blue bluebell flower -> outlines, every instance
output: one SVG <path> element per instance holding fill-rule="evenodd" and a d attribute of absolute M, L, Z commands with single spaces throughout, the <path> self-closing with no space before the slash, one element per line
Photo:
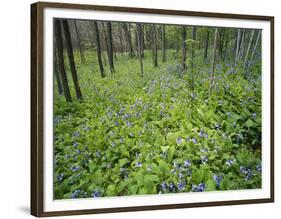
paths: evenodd
<path fill-rule="evenodd" d="M 78 198 L 79 194 L 80 194 L 80 190 L 78 190 L 80 189 L 76 190 L 72 193 L 70 198 L 73 199 Z"/>
<path fill-rule="evenodd" d="M 189 160 L 185 160 L 184 163 L 184 167 L 189 168 L 191 165 L 191 161 Z"/>
<path fill-rule="evenodd" d="M 225 164 L 229 166 L 232 166 L 233 165 L 235 161 L 231 159 L 227 159 L 229 160 L 226 160 Z"/>
<path fill-rule="evenodd" d="M 79 145 L 78 144 L 77 142 L 74 142 L 73 145 L 75 148 Z"/>
<path fill-rule="evenodd" d="M 62 181 L 64 177 L 64 173 L 60 173 L 57 177 L 57 181 L 60 182 Z"/>
<path fill-rule="evenodd" d="M 202 128 L 199 133 L 198 132 L 199 137 L 204 137 L 204 130 Z"/>
<path fill-rule="evenodd" d="M 169 190 L 173 192 L 177 191 L 176 190 L 176 188 L 174 184 L 174 183 L 171 182 L 169 185 Z"/>
<path fill-rule="evenodd" d="M 196 138 L 192 138 L 192 143 L 195 144 L 197 143 L 197 139 Z"/>
<path fill-rule="evenodd" d="M 99 191 L 95 190 L 92 194 L 93 199 L 94 198 L 97 198 L 101 196 L 101 193 Z"/>
<path fill-rule="evenodd" d="M 71 169 L 71 171 L 75 172 L 81 169 L 80 168 L 79 166 L 72 166 Z"/>
<path fill-rule="evenodd" d="M 141 162 L 137 162 L 136 165 L 136 167 L 142 167 L 142 163 Z"/>
<path fill-rule="evenodd" d="M 257 114 L 255 113 L 253 113 L 252 116 L 253 119 L 256 119 Z"/>
<path fill-rule="evenodd" d="M 197 190 L 195 191 L 199 192 L 203 192 L 204 191 L 206 187 L 204 183 L 200 183 L 197 187 Z"/>
<path fill-rule="evenodd" d="M 133 125 L 131 122 L 127 121 L 126 120 L 126 124 L 130 129 Z"/>
<path fill-rule="evenodd" d="M 134 137 L 134 135 L 131 131 L 129 134 L 130 137 Z"/>
<path fill-rule="evenodd" d="M 119 122 L 118 121 L 114 121 L 115 126 L 119 126 Z"/>
<path fill-rule="evenodd" d="M 176 142 L 178 145 L 182 143 L 182 137 L 178 137 L 176 140 Z"/>
<path fill-rule="evenodd" d="M 168 188 L 168 186 L 166 182 L 164 180 L 161 184 L 162 191 L 163 190 L 167 190 Z"/>
<path fill-rule="evenodd" d="M 180 181 L 177 185 L 178 192 L 179 191 L 181 191 L 185 189 L 185 183 L 181 182 Z"/>
<path fill-rule="evenodd" d="M 220 183 L 223 178 L 222 176 L 217 175 L 213 175 L 213 178 L 215 182 L 217 187 L 221 186 L 220 185 Z"/>

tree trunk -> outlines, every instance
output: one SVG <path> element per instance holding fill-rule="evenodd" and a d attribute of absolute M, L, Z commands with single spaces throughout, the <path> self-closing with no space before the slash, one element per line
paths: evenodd
<path fill-rule="evenodd" d="M 229 34 L 227 31 L 225 34 L 225 40 L 224 49 L 223 60 L 225 61 L 227 57 L 228 46 L 229 40 Z"/>
<path fill-rule="evenodd" d="M 64 33 L 66 44 L 67 53 L 70 67 L 72 77 L 76 94 L 76 95 L 78 99 L 82 99 L 82 94 L 79 83 L 75 63 L 72 44 L 71 37 L 69 29 L 69 25 L 67 20 L 63 19 L 62 22 L 64 30 Z"/>
<path fill-rule="evenodd" d="M 102 60 L 101 53 L 100 38 L 99 34 L 99 30 L 98 26 L 97 21 L 93 21 L 93 25 L 95 33 L 96 33 L 95 37 L 95 41 L 97 53 L 98 60 L 101 76 L 101 77 L 105 77 L 105 76 Z"/>
<path fill-rule="evenodd" d="M 138 50 L 138 54 L 140 65 L 141 72 L 141 76 L 142 78 L 144 74 L 143 69 L 143 63 L 142 58 L 143 58 L 141 53 L 142 53 L 141 49 L 142 50 L 141 46 L 142 48 L 142 36 L 141 38 L 142 32 L 141 34 L 142 30 L 141 24 L 137 23 L 136 25 L 137 31 L 137 36 Z"/>
<path fill-rule="evenodd" d="M 153 63 L 154 67 L 157 67 L 158 66 L 158 62 L 157 49 L 157 41 L 156 32 L 155 28 L 156 30 L 156 25 L 152 25 L 154 26 L 150 26 L 152 27 L 152 31 L 153 45 Z"/>
<path fill-rule="evenodd" d="M 251 48 L 254 35 L 255 31 L 253 29 L 251 32 L 251 36 L 250 37 L 248 46 L 245 57 L 244 64 L 244 69 L 246 67 L 248 56 Z"/>
<path fill-rule="evenodd" d="M 58 51 L 54 50 L 54 72 L 56 79 L 58 87 L 58 91 L 61 96 L 63 94 L 63 90 L 61 81 L 60 74 L 58 68 L 58 61 L 57 52 Z M 55 47 L 56 49 L 56 46 Z"/>
<path fill-rule="evenodd" d="M 249 63 L 252 63 L 253 58 L 257 48 L 259 40 L 261 33 L 261 31 L 259 30 L 257 30 L 258 33 L 256 39 L 255 45 L 253 50 L 252 53 Z"/>
<path fill-rule="evenodd" d="M 73 20 L 76 34 L 77 38 L 78 46 L 80 54 L 81 61 L 84 63 L 85 61 L 84 51 L 83 50 L 81 40 L 80 33 L 77 27 L 77 23 L 76 20 Z"/>
<path fill-rule="evenodd" d="M 165 25 L 161 25 L 162 32 L 161 30 L 162 34 L 162 61 L 163 63 L 166 62 L 166 46 L 165 31 Z"/>
<path fill-rule="evenodd" d="M 129 29 L 126 23 L 122 23 L 122 27 L 124 31 L 125 35 L 125 37 L 127 41 L 129 48 L 129 53 L 130 57 L 134 57 L 135 55 L 133 48 L 131 36 Z"/>
<path fill-rule="evenodd" d="M 67 75 L 65 69 L 64 61 L 63 46 L 62 32 L 61 27 L 61 23 L 59 19 L 55 19 L 55 34 L 57 50 L 58 58 L 58 65 L 62 83 L 63 91 L 65 98 L 67 102 L 71 102 L 72 100 L 68 83 Z"/>
<path fill-rule="evenodd" d="M 109 22 L 106 23 L 107 27 L 108 41 L 108 52 L 109 64 L 111 73 L 114 73 L 114 68 L 113 53 L 113 46 L 112 31 L 111 23 Z"/>
<path fill-rule="evenodd" d="M 207 61 L 208 55 L 209 40 L 209 31 L 207 28 L 207 33 L 205 41 L 204 57 L 205 63 Z"/>
<path fill-rule="evenodd" d="M 183 71 L 186 70 L 186 66 L 187 68 L 186 63 L 186 27 L 184 26 L 182 26 L 182 65 Z"/>
<path fill-rule="evenodd" d="M 191 56 L 191 72 L 192 84 L 191 88 L 192 86 L 192 90 L 194 90 L 195 85 L 194 76 L 194 62 L 195 50 L 196 34 L 196 26 L 193 26 L 192 29 L 192 37 L 193 43 L 192 41 Z"/>
<path fill-rule="evenodd" d="M 209 89 L 209 93 L 210 95 L 213 89 L 215 77 L 215 72 L 216 60 L 216 56 L 217 42 L 218 28 L 216 28 L 215 31 L 214 41 L 213 54 L 212 65 L 211 72 L 210 85 Z"/>
<path fill-rule="evenodd" d="M 236 50 L 235 55 L 234 64 L 236 64 L 238 60 L 238 57 L 240 45 L 241 31 L 241 29 L 238 29 L 237 34 L 237 38 L 236 42 L 237 42 L 236 46 Z"/>
<path fill-rule="evenodd" d="M 246 46 L 244 46 L 246 39 L 246 31 L 245 29 L 242 33 L 241 41 L 240 46 L 238 57 L 238 60 L 242 59 L 242 58 L 244 54 L 244 47 Z"/>
<path fill-rule="evenodd" d="M 123 49 L 123 40 L 122 31 L 119 27 L 118 29 L 118 34 L 120 46 L 120 53 L 122 54 L 124 50 Z"/>

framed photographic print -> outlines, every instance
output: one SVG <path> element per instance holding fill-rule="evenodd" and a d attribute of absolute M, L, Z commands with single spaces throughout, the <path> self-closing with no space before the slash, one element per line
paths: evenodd
<path fill-rule="evenodd" d="M 31 5 L 31 118 L 31 214 L 37 216 L 50 216 L 179 208 L 274 202 L 274 17 L 266 16 L 199 12 L 73 4 L 39 2 Z"/>

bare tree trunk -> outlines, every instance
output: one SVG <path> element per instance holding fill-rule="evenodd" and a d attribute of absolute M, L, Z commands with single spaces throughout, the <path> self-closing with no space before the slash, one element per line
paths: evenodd
<path fill-rule="evenodd" d="M 236 42 L 237 42 L 236 46 L 236 50 L 235 55 L 234 64 L 236 64 L 238 60 L 237 61 L 239 52 L 240 45 L 241 31 L 241 29 L 238 29 L 237 34 L 237 38 Z"/>
<path fill-rule="evenodd" d="M 123 49 L 123 40 L 122 31 L 119 27 L 118 29 L 118 34 L 120 46 L 120 53 L 122 54 L 124 50 Z"/>
<path fill-rule="evenodd" d="M 81 40 L 80 33 L 77 27 L 77 23 L 76 20 L 73 20 L 76 34 L 77 38 L 78 45 L 80 54 L 81 61 L 84 62 L 85 62 L 85 58 L 82 46 Z"/>
<path fill-rule="evenodd" d="M 209 40 L 209 31 L 207 28 L 207 33 L 205 41 L 204 57 L 205 62 L 206 62 L 208 55 Z"/>
<path fill-rule="evenodd" d="M 63 91 L 65 98 L 67 102 L 71 102 L 72 100 L 68 83 L 67 75 L 65 69 L 64 61 L 63 48 L 63 43 L 61 26 L 61 22 L 59 19 L 55 19 L 55 33 L 57 50 L 58 58 L 58 65 L 62 83 Z"/>
<path fill-rule="evenodd" d="M 82 94 L 79 83 L 75 63 L 72 44 L 71 37 L 69 29 L 69 25 L 67 20 L 63 19 L 62 22 L 64 30 L 64 33 L 66 44 L 67 53 L 70 67 L 72 77 L 76 94 L 76 95 L 78 99 L 82 99 Z"/>
<path fill-rule="evenodd" d="M 137 23 L 136 26 L 137 30 L 137 34 L 138 50 L 138 55 L 140 63 L 141 75 L 142 78 L 144 74 L 143 69 L 143 64 L 142 57 L 143 59 L 141 52 L 142 54 L 141 49 L 142 51 L 141 45 L 142 47 L 142 41 L 141 43 L 142 39 L 141 36 L 142 32 L 141 34 L 142 31 L 141 24 Z"/>
<path fill-rule="evenodd" d="M 192 85 L 192 89 L 193 91 L 195 86 L 194 75 L 194 62 L 195 50 L 196 34 L 196 26 L 193 26 L 192 29 L 192 37 L 193 43 L 192 41 L 191 56 L 191 71 Z"/>
<path fill-rule="evenodd" d="M 162 32 L 161 30 L 162 34 L 162 61 L 163 63 L 166 62 L 166 46 L 165 31 L 165 25 L 161 25 L 161 28 Z"/>
<path fill-rule="evenodd" d="M 99 29 L 97 23 L 97 21 L 93 21 L 93 27 L 96 34 L 95 37 L 95 41 L 97 53 L 98 60 L 101 76 L 101 77 L 105 77 L 105 75 L 102 61 L 101 52 L 100 42 Z"/>
<path fill-rule="evenodd" d="M 249 63 L 252 63 L 253 58 L 257 48 L 258 43 L 260 38 L 261 32 L 260 30 L 257 30 L 258 33 L 257 34 L 255 45 L 253 50 L 252 53 Z"/>
<path fill-rule="evenodd" d="M 108 52 L 109 64 L 111 73 L 114 73 L 114 68 L 113 53 L 113 46 L 112 31 L 111 23 L 109 22 L 106 23 L 107 27 L 108 41 Z"/>
<path fill-rule="evenodd" d="M 129 29 L 126 23 L 122 23 L 122 27 L 124 31 L 125 35 L 129 48 L 129 53 L 130 57 L 134 57 L 135 55 L 133 48 L 131 36 Z"/>
<path fill-rule="evenodd" d="M 145 43 L 145 38 L 144 25 L 141 25 L 141 50 L 142 58 L 144 58 Z"/>
<path fill-rule="evenodd" d="M 153 27 L 155 25 L 151 26 L 152 30 L 153 47 L 153 63 L 154 67 L 157 67 L 158 65 L 157 48 L 157 44 L 156 29 L 155 31 L 156 27 L 157 26 Z"/>
<path fill-rule="evenodd" d="M 63 93 L 63 89 L 61 80 L 60 75 L 58 68 L 58 61 L 57 52 L 55 48 L 54 53 L 54 72 L 56 79 L 58 87 L 58 91 L 61 96 Z M 56 49 L 56 44 L 55 47 Z"/>
<path fill-rule="evenodd" d="M 183 71 L 186 70 L 186 66 L 187 68 L 186 63 L 186 27 L 184 26 L 182 26 L 182 65 Z"/>
<path fill-rule="evenodd" d="M 210 95 L 214 86 L 215 74 L 216 58 L 217 41 L 218 29 L 218 28 L 216 28 L 215 31 L 214 41 L 213 54 L 212 65 L 211 72 L 210 85 L 209 89 L 209 93 Z"/>
<path fill-rule="evenodd" d="M 247 62 L 249 53 L 251 48 L 254 35 L 255 31 L 253 29 L 251 32 L 251 36 L 250 37 L 248 46 L 245 57 L 244 64 L 244 69 L 246 66 Z"/>
<path fill-rule="evenodd" d="M 228 46 L 229 40 L 229 34 L 227 31 L 225 34 L 225 40 L 224 49 L 223 60 L 225 61 L 227 57 Z"/>
<path fill-rule="evenodd" d="M 239 52 L 238 56 L 238 60 L 242 59 L 244 52 L 244 46 L 246 39 L 245 41 L 246 35 L 246 30 L 243 30 L 241 39 Z"/>

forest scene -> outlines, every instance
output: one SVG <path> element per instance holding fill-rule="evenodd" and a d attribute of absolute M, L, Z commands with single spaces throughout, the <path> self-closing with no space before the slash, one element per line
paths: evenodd
<path fill-rule="evenodd" d="M 175 193 L 203 192 L 252 189 L 261 188 L 261 129 L 261 30 L 255 29 L 159 24 L 88 20 L 58 19 L 54 20 L 53 46 L 54 50 L 53 70 L 54 80 L 54 199 L 100 198 L 104 197 Z"/>

